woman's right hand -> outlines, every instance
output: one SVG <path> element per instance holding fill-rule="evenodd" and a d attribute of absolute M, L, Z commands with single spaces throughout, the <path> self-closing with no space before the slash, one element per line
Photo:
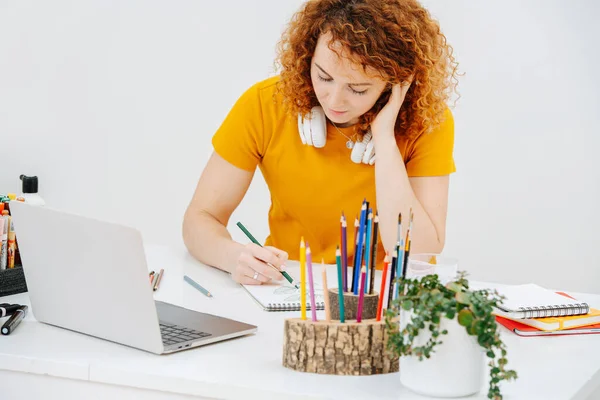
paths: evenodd
<path fill-rule="evenodd" d="M 284 265 L 288 258 L 288 254 L 284 251 L 271 246 L 262 247 L 253 243 L 247 243 L 237 258 L 237 262 L 232 273 L 232 278 L 237 282 L 243 284 L 262 284 L 274 280 L 279 281 L 284 278 L 280 271 L 285 269 Z M 267 263 L 271 264 L 273 267 L 269 266 Z"/>

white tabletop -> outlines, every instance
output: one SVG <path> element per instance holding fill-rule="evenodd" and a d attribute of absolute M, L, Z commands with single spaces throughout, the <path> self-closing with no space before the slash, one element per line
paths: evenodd
<path fill-rule="evenodd" d="M 293 371 L 282 366 L 283 320 L 289 317 L 298 317 L 300 312 L 267 312 L 262 310 L 240 286 L 234 283 L 226 273 L 200 264 L 182 249 L 176 250 L 152 246 L 148 251 L 149 270 L 166 269 L 155 298 L 193 309 L 247 322 L 259 326 L 256 334 L 168 355 L 159 356 L 37 322 L 30 311 L 26 319 L 11 335 L 0 338 L 0 370 L 15 371 L 192 395 L 222 398 L 291 399 L 295 398 L 328 399 L 334 398 L 355 399 L 375 398 L 382 399 L 424 399 L 401 386 L 398 373 L 359 377 L 322 375 Z M 519 380 L 502 384 L 501 389 L 506 399 L 568 399 L 577 398 L 600 387 L 600 335 L 588 335 L 526 338 L 520 337 L 502 328 L 502 336 L 508 348 L 509 367 L 517 371 Z M 215 295 L 211 300 L 183 281 L 184 273 L 201 283 Z M 3 298 L 2 302 L 29 304 L 28 295 L 24 293 Z M 589 302 L 593 307 L 600 308 L 600 296 L 574 293 L 577 298 Z M 485 399 L 488 391 L 486 385 L 475 398 Z"/>

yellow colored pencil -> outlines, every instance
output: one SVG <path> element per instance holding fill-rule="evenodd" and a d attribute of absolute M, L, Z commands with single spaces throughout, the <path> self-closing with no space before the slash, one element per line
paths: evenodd
<path fill-rule="evenodd" d="M 307 309 L 306 304 L 306 249 L 304 239 L 305 238 L 301 237 L 300 248 L 300 284 L 301 306 L 301 319 L 306 320 Z"/>

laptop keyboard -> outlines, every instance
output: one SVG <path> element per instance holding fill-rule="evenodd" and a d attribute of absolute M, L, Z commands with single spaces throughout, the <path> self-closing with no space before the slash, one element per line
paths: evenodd
<path fill-rule="evenodd" d="M 195 330 L 172 324 L 160 323 L 160 327 L 163 343 L 165 345 L 171 345 L 206 337 L 211 336 L 211 333 L 202 332 Z"/>

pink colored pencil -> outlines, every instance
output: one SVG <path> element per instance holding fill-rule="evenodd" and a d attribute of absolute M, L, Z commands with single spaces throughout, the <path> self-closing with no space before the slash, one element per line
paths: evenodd
<path fill-rule="evenodd" d="M 306 243 L 306 258 L 307 272 L 309 283 L 309 290 L 311 306 L 311 313 L 312 321 L 315 322 L 317 321 L 316 313 L 316 309 L 313 278 L 312 265 L 312 260 L 310 247 L 307 241 Z"/>
<path fill-rule="evenodd" d="M 340 221 L 341 223 L 341 245 L 342 259 L 343 283 L 344 291 L 347 291 L 347 250 L 347 224 L 345 216 L 342 211 L 342 216 Z"/>
<path fill-rule="evenodd" d="M 366 268 L 363 262 L 363 266 L 361 268 L 361 279 L 359 293 L 359 297 L 357 311 L 357 316 L 356 321 L 361 323 L 363 305 L 366 280 Z"/>

